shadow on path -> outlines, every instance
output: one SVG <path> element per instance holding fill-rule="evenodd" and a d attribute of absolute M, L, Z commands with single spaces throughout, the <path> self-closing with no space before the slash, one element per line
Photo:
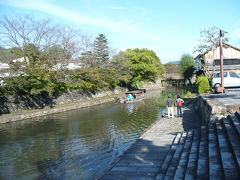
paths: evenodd
<path fill-rule="evenodd" d="M 202 125 L 201 122 L 200 116 L 199 116 L 197 111 L 195 110 L 195 106 L 197 99 L 196 97 L 195 99 L 191 99 L 190 102 L 186 103 L 186 105 L 183 109 L 183 115 L 182 124 L 184 131 L 189 131 L 187 130 L 195 129 L 201 126 Z"/>

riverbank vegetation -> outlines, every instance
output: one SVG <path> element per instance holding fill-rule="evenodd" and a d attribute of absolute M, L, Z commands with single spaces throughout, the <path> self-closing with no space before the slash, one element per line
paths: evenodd
<path fill-rule="evenodd" d="M 158 78 L 162 76 L 165 70 L 160 60 L 154 52 L 145 48 L 141 49 L 129 49 L 116 54 L 110 45 L 107 38 L 104 34 L 100 34 L 93 39 L 89 34 L 83 32 L 77 28 L 66 25 L 54 24 L 49 20 L 38 20 L 31 16 L 25 16 L 16 18 L 4 17 L 0 20 L 1 53 L 0 62 L 8 63 L 9 68 L 2 71 L 0 93 L 0 95 L 19 95 L 23 94 L 38 95 L 44 95 L 51 96 L 74 90 L 87 93 L 93 93 L 116 88 L 118 86 L 132 88 L 136 87 L 139 83 L 144 81 L 151 82 L 155 82 Z M 70 62 L 78 66 L 68 68 Z"/>
<path fill-rule="evenodd" d="M 175 74 L 170 78 L 183 77 L 182 81 L 176 81 L 178 86 L 185 89 L 186 92 L 193 93 L 201 93 L 211 91 L 209 78 L 200 76 L 195 78 L 195 63 L 194 59 L 191 55 L 187 54 L 182 55 L 180 64 L 170 63 L 163 65 L 154 51 L 144 48 L 127 49 L 118 53 L 110 44 L 105 34 L 100 34 L 94 37 L 75 27 L 61 24 L 55 24 L 49 20 L 39 20 L 31 16 L 15 17 L 3 17 L 0 21 L 0 63 L 6 63 L 10 67 L 1 70 L 0 85 L 0 95 L 8 96 L 9 95 L 21 95 L 25 94 L 32 95 L 36 95 L 57 96 L 63 93 L 77 90 L 84 93 L 94 93 L 114 89 L 117 87 L 124 87 L 130 89 L 139 88 L 143 82 L 154 82 L 160 78 L 164 78 L 168 79 L 168 74 Z"/>

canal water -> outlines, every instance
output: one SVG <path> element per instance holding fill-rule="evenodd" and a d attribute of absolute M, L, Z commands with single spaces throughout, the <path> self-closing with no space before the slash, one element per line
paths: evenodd
<path fill-rule="evenodd" d="M 130 147 L 153 122 L 160 118 L 165 111 L 165 107 L 161 106 L 160 102 L 162 98 L 160 90 L 155 92 L 146 93 L 146 97 L 143 101 L 131 104 L 109 103 L 51 115 L 10 123 L 0 125 L 0 179 L 87 179 L 93 179 L 97 178 L 112 165 L 121 154 Z"/>

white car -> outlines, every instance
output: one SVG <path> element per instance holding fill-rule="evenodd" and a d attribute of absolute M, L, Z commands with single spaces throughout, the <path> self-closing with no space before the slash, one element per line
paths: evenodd
<path fill-rule="evenodd" d="M 240 75 L 238 73 L 231 71 L 225 71 L 224 74 L 224 87 L 240 87 Z M 216 90 L 216 88 L 221 87 L 221 76 L 220 72 L 215 72 L 214 74 L 213 72 L 212 81 L 212 88 L 213 86 Z"/>

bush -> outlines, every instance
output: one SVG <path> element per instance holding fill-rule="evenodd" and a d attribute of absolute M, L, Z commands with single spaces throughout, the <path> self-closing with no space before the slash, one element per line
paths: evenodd
<path fill-rule="evenodd" d="M 184 98 L 191 98 L 196 97 L 196 94 L 189 91 L 188 91 L 184 94 Z"/>
<path fill-rule="evenodd" d="M 210 82 L 208 77 L 201 75 L 203 76 L 199 76 L 197 79 L 197 83 L 198 91 L 199 95 L 201 93 L 207 93 L 211 91 L 211 89 Z"/>

